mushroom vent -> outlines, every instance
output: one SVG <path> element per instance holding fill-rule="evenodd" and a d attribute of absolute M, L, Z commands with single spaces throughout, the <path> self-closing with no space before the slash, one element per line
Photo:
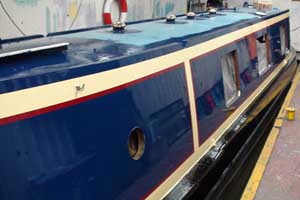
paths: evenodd
<path fill-rule="evenodd" d="M 173 23 L 173 25 L 176 21 L 176 16 L 174 15 L 168 15 L 166 18 L 166 23 Z"/>
<path fill-rule="evenodd" d="M 187 19 L 191 20 L 194 19 L 195 19 L 196 15 L 194 12 L 188 12 L 186 15 Z"/>
<path fill-rule="evenodd" d="M 211 6 L 208 10 L 208 13 L 211 15 L 216 15 L 217 13 L 217 9 L 212 7 Z"/>
<path fill-rule="evenodd" d="M 117 22 L 112 25 L 113 29 L 113 33 L 124 33 L 125 32 L 126 24 L 122 22 L 119 21 Z"/>

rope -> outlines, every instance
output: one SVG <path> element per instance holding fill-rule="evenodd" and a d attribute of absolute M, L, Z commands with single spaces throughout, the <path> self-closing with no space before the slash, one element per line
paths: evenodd
<path fill-rule="evenodd" d="M 300 29 L 300 26 L 297 27 L 291 30 L 291 32 L 293 32 L 299 29 Z"/>
<path fill-rule="evenodd" d="M 69 30 L 72 28 L 77 19 L 79 15 L 80 10 L 82 5 L 82 0 L 81 0 L 77 10 L 77 12 L 69 28 Z"/>
<path fill-rule="evenodd" d="M 0 1 L 0 5 L 4 11 L 6 15 L 9 19 L 11 22 L 20 33 L 24 36 L 26 36 L 26 35 L 16 23 L 10 15 L 9 13 L 3 4 L 1 0 Z"/>

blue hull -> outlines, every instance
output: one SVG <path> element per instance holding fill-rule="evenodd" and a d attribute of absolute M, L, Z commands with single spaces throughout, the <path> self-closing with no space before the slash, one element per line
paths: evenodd
<path fill-rule="evenodd" d="M 5 59 L 0 60 L 0 105 L 2 99 L 6 100 L 4 105 L 13 105 L 0 116 L 0 198 L 4 200 L 53 200 L 137 199 L 155 198 L 156 192 L 163 198 L 173 186 L 168 186 L 168 181 L 174 173 L 186 174 L 188 170 L 181 172 L 182 168 L 190 168 L 195 164 L 194 157 L 201 151 L 200 159 L 204 154 L 203 145 L 209 142 L 214 134 L 229 117 L 228 113 L 224 112 L 224 90 L 221 63 L 221 57 L 229 52 L 238 51 L 241 97 L 232 105 L 237 108 L 241 107 L 261 85 L 265 83 L 267 78 L 273 76 L 285 56 L 277 54 L 280 46 L 277 41 L 280 36 L 279 27 L 283 25 L 288 27 L 288 17 L 252 33 L 259 37 L 267 33 L 270 37 L 271 62 L 274 66 L 263 77 L 252 76 L 251 71 L 255 66 L 256 60 L 250 58 L 247 36 L 226 43 L 215 49 L 186 58 L 190 49 L 197 45 L 231 32 L 285 15 L 286 11 L 262 18 L 250 17 L 246 15 L 239 19 L 228 14 L 227 18 L 233 20 L 226 23 L 222 21 L 214 27 L 207 26 L 203 31 L 195 30 L 189 34 L 185 34 L 182 28 L 174 32 L 175 36 L 168 37 L 161 32 L 159 38 L 147 37 L 147 31 L 142 32 L 140 38 L 131 37 L 127 40 L 122 36 L 116 41 L 109 41 L 111 35 L 99 34 L 94 30 L 70 34 L 66 33 L 44 38 L 24 41 L 24 45 L 48 44 L 66 41 L 71 43 L 67 51 L 46 53 L 33 58 Z M 128 141 L 131 131 L 137 127 L 144 131 L 145 149 L 140 159 L 134 161 L 128 152 Z M 172 53 L 182 51 L 183 60 L 173 65 L 162 66 L 170 60 L 180 59 Z M 20 45 L 13 42 L 2 45 L 4 50 L 16 48 Z M 131 25 L 135 29 L 146 28 L 148 23 L 158 23 L 154 21 Z M 111 87 L 99 80 L 111 80 L 105 77 L 115 77 Z M 154 65 L 135 67 L 136 63 L 148 62 Z M 10 96 L 31 99 L 24 102 L 22 98 L 9 101 Z M 77 81 L 81 89 L 72 88 Z M 153 66 L 153 72 L 146 71 Z M 167 189 L 163 193 L 162 185 Z M 134 73 L 129 74 L 127 69 Z M 143 67 L 143 71 L 138 70 Z"/>

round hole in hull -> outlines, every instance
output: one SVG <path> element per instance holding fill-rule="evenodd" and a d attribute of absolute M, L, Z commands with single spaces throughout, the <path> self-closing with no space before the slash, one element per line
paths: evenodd
<path fill-rule="evenodd" d="M 135 160 L 139 160 L 143 155 L 145 150 L 145 136 L 142 130 L 143 129 L 138 128 L 134 128 L 131 132 L 128 139 L 128 152 L 131 157 Z"/>

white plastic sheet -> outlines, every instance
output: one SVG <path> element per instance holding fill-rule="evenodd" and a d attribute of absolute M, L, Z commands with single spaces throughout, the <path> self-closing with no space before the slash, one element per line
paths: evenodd
<path fill-rule="evenodd" d="M 224 88 L 224 94 L 226 103 L 226 107 L 228 107 L 232 105 L 235 102 L 239 95 L 239 93 L 236 82 L 236 75 L 234 63 L 234 58 L 233 53 L 230 53 L 222 57 L 221 61 L 222 67 L 223 82 Z"/>
<path fill-rule="evenodd" d="M 264 74 L 268 69 L 267 53 L 266 49 L 266 45 L 263 41 L 261 44 L 258 40 L 256 40 L 257 52 L 258 66 L 257 64 L 258 73 L 260 76 Z"/>
<path fill-rule="evenodd" d="M 281 55 L 284 55 L 285 54 L 286 46 L 286 34 L 285 29 L 282 25 L 280 28 L 280 35 L 281 49 Z"/>

